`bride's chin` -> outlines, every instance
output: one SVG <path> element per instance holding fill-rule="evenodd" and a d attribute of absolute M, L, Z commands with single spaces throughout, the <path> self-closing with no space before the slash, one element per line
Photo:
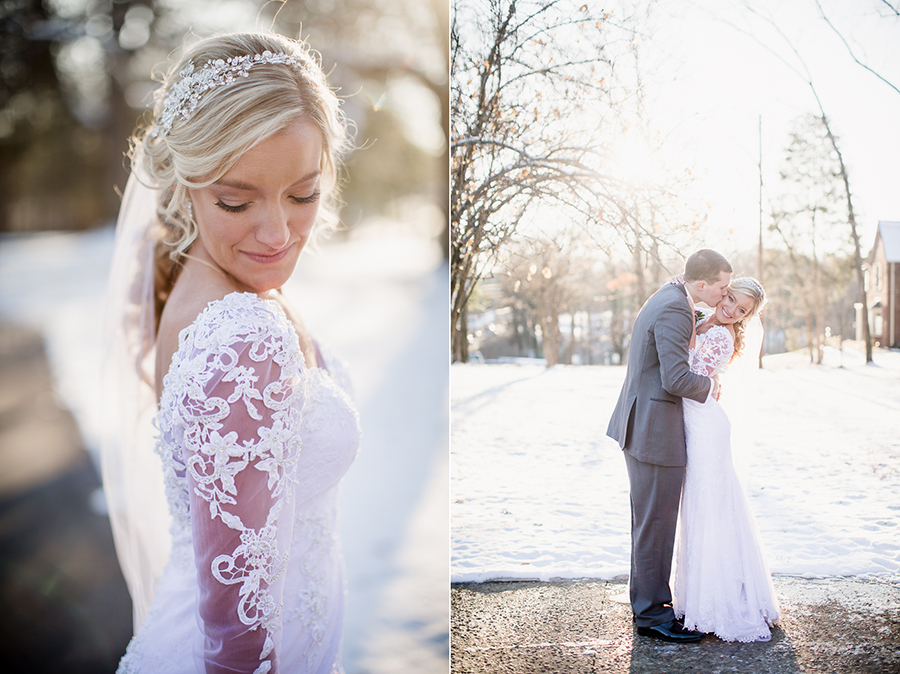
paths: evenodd
<path fill-rule="evenodd" d="M 238 282 L 246 289 L 257 294 L 261 294 L 277 290 L 283 287 L 291 275 L 267 275 L 262 277 L 250 278 Z"/>

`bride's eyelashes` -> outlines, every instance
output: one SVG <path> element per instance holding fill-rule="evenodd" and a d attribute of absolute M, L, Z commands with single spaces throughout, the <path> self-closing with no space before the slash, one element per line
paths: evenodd
<path fill-rule="evenodd" d="M 319 200 L 321 194 L 319 190 L 315 190 L 312 194 L 306 197 L 289 197 L 294 201 L 299 204 L 305 204 L 314 203 Z"/>
<path fill-rule="evenodd" d="M 220 199 L 214 204 L 223 210 L 230 213 L 239 213 L 245 211 L 249 206 L 249 202 L 237 205 L 230 205 L 225 203 Z"/>
<path fill-rule="evenodd" d="M 227 204 L 220 199 L 215 202 L 216 206 L 229 213 L 239 213 L 247 210 L 251 202 L 235 205 Z M 319 199 L 321 194 L 319 190 L 315 190 L 311 195 L 304 197 L 296 197 L 294 196 L 288 197 L 294 202 L 298 204 L 309 204 L 317 202 Z"/>

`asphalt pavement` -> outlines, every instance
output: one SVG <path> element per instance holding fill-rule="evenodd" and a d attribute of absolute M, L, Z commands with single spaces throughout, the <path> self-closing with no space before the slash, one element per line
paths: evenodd
<path fill-rule="evenodd" d="M 900 585 L 878 580 L 851 578 L 802 578 L 776 575 L 773 582 L 784 614 L 770 641 L 746 644 L 722 641 L 710 634 L 697 643 L 677 645 L 637 635 L 627 598 L 627 579 L 544 582 L 519 581 L 455 584 L 451 588 L 451 673 L 529 674 L 538 672 L 675 674 L 688 673 L 793 674 L 797 673 L 900 674 Z"/>
<path fill-rule="evenodd" d="M 0 670 L 6 674 L 28 673 L 33 674 L 102 674 L 114 671 L 132 634 L 131 601 L 115 555 L 108 518 L 97 507 L 100 480 L 82 443 L 72 415 L 59 404 L 40 335 L 32 329 L 0 323 Z"/>

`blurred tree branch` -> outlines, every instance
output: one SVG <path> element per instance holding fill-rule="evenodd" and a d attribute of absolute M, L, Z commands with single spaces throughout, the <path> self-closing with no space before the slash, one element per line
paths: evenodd
<path fill-rule="evenodd" d="M 900 93 L 900 89 L 867 65 L 859 60 L 846 40 L 828 17 L 823 9 L 819 0 L 816 0 L 816 4 L 822 17 L 828 25 L 839 38 L 846 48 L 851 57 L 856 63 L 874 75 L 898 93 Z M 896 14 L 900 17 L 900 11 Z M 890 5 L 884 0 L 883 3 Z"/>
<path fill-rule="evenodd" d="M 900 16 L 900 7 L 895 7 L 890 4 L 887 0 L 881 0 L 883 4 L 887 6 L 896 16 Z"/>
<path fill-rule="evenodd" d="M 306 2 L 270 3 L 257 0 L 223 3 L 212 0 L 139 0 L 48 2 L 37 0 L 10 0 L 0 5 L 0 187 L 7 198 L 0 209 L 0 229 L 80 229 L 107 223 L 114 218 L 119 204 L 114 189 L 125 187 L 127 141 L 139 116 L 151 105 L 154 82 L 185 45 L 205 35 L 228 30 L 272 30 L 308 40 L 321 51 L 333 84 L 339 88 L 348 114 L 364 135 L 362 150 L 348 158 L 345 221 L 351 224 L 368 216 L 383 215 L 419 228 L 441 222 L 446 242 L 449 107 L 447 80 L 448 0 L 389 2 L 385 0 L 310 0 Z"/>

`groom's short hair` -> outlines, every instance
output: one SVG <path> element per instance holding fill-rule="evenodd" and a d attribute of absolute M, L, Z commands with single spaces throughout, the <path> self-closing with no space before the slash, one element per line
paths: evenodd
<path fill-rule="evenodd" d="M 732 266 L 724 256 L 717 252 L 710 249 L 701 249 L 692 254 L 686 261 L 684 276 L 686 282 L 690 282 L 702 280 L 710 284 L 716 283 L 721 272 L 733 273 Z"/>

